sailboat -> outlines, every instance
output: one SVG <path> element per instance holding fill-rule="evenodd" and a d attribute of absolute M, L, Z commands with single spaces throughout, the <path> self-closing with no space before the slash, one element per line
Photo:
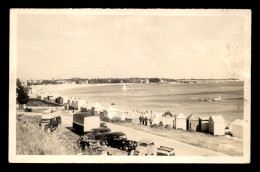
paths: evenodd
<path fill-rule="evenodd" d="M 124 86 L 123 85 L 122 90 L 127 90 L 125 83 Z"/>

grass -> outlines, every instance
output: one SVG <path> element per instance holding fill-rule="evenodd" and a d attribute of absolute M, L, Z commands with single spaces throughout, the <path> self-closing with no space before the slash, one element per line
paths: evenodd
<path fill-rule="evenodd" d="M 38 123 L 40 120 L 40 116 L 26 116 L 18 113 L 17 118 L 16 143 L 16 154 L 19 155 L 75 155 L 81 153 L 87 155 L 92 155 L 97 153 L 87 149 L 83 152 L 78 148 L 76 143 L 76 139 L 72 139 L 66 136 L 67 135 L 63 132 L 67 130 L 64 128 L 59 128 L 52 132 L 53 133 L 48 133 L 43 131 L 39 128 Z"/>
<path fill-rule="evenodd" d="M 225 136 L 215 136 L 210 134 L 199 132 L 193 132 L 187 131 L 177 130 L 170 128 L 160 127 L 160 126 L 152 128 L 149 126 L 138 125 L 131 123 L 114 123 L 120 125 L 121 125 L 132 128 L 142 131 L 160 136 L 166 137 L 172 139 L 185 143 L 195 146 L 223 153 L 232 156 L 242 156 L 243 154 L 243 141 L 239 139 L 232 138 Z"/>
<path fill-rule="evenodd" d="M 19 155 L 100 155 L 104 151 L 109 152 L 110 155 L 127 155 L 127 153 L 118 149 L 105 147 L 101 147 L 97 150 L 93 150 L 86 148 L 82 151 L 78 146 L 76 141 L 80 136 L 67 127 L 65 127 L 62 125 L 58 128 L 50 133 L 42 131 L 39 126 L 39 122 L 42 116 L 38 115 L 25 115 L 21 113 L 17 113 L 16 140 L 16 154 Z"/>

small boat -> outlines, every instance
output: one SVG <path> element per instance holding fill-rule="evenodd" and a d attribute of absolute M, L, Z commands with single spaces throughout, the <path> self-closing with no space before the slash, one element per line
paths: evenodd
<path fill-rule="evenodd" d="M 215 101 L 221 101 L 221 96 L 217 96 L 219 97 L 212 99 Z"/>
<path fill-rule="evenodd" d="M 123 85 L 122 90 L 127 90 L 128 88 L 127 89 L 125 83 L 124 86 Z"/>

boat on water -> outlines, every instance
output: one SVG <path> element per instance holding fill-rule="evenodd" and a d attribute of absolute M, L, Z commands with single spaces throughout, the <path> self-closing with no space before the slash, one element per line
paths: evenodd
<path fill-rule="evenodd" d="M 219 97 L 212 99 L 215 101 L 221 101 L 221 99 L 222 101 L 221 96 L 217 96 Z"/>
<path fill-rule="evenodd" d="M 127 90 L 128 89 L 124 83 L 124 87 L 123 85 L 122 90 Z"/>

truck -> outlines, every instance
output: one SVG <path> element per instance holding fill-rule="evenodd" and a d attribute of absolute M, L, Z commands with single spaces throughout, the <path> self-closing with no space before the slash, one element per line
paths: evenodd
<path fill-rule="evenodd" d="M 85 132 L 91 131 L 91 129 L 100 127 L 100 116 L 95 116 L 92 114 L 88 112 L 82 112 L 74 114 L 73 115 L 73 128 L 79 132 L 79 133 L 84 135 Z"/>

